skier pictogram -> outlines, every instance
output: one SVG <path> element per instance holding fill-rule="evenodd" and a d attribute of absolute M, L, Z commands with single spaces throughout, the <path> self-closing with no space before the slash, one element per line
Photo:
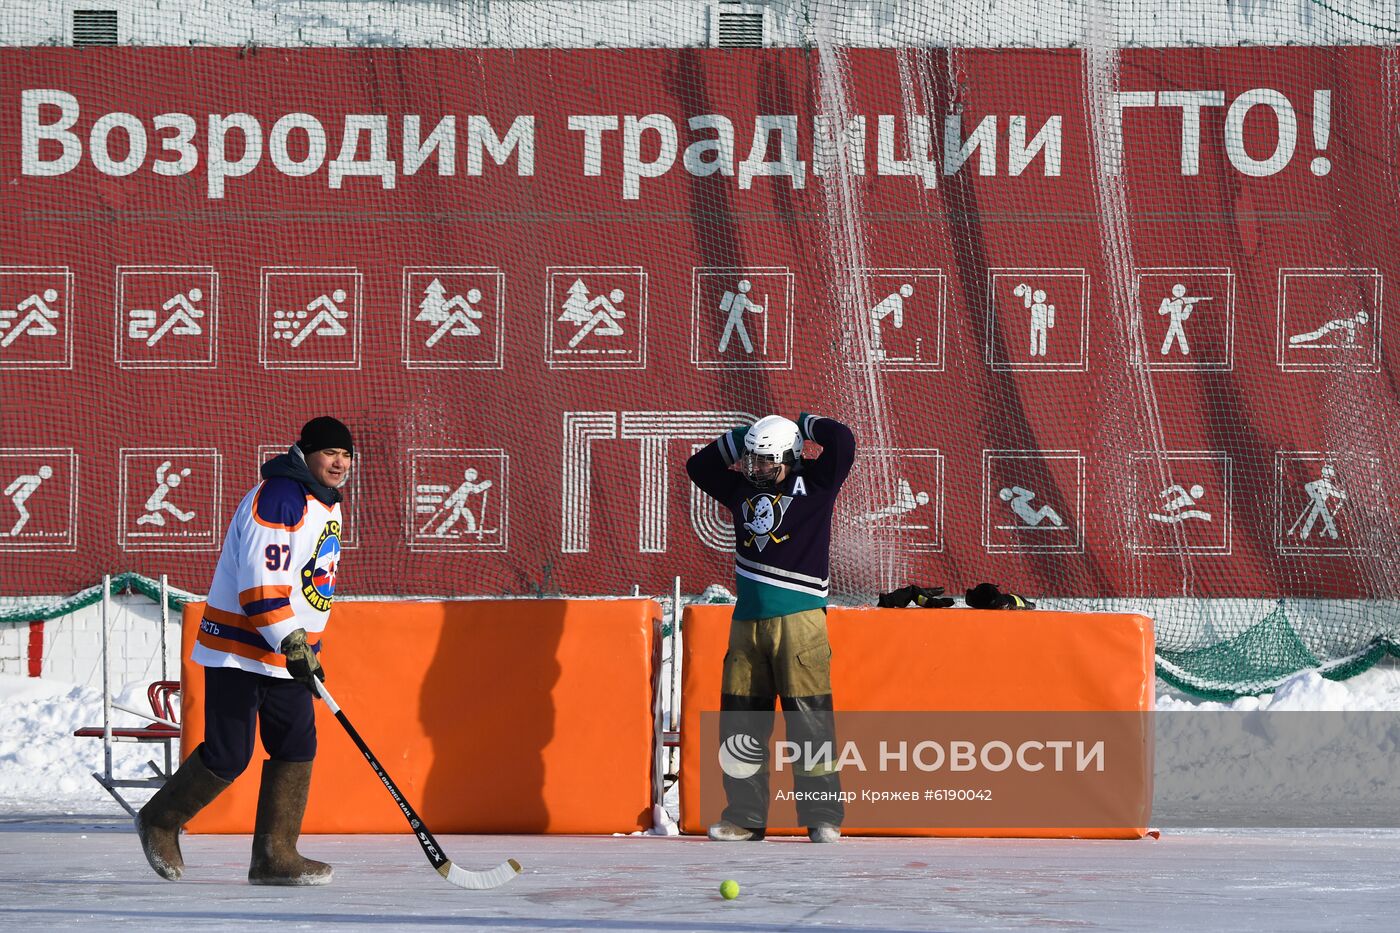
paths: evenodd
<path fill-rule="evenodd" d="M 1336 518 L 1348 499 L 1348 492 L 1338 484 L 1336 467 L 1331 463 L 1324 463 L 1320 470 L 1320 477 L 1304 484 L 1303 489 L 1309 499 L 1307 504 L 1288 530 L 1288 536 L 1296 536 L 1301 540 L 1307 540 L 1311 536 L 1318 521 L 1322 521 L 1322 528 L 1318 535 L 1336 540 L 1339 536 Z"/>
<path fill-rule="evenodd" d="M 495 533 L 496 529 L 485 527 L 490 490 L 494 484 L 490 479 L 481 479 L 478 469 L 468 467 L 463 474 L 463 481 L 442 498 L 441 493 L 450 487 L 427 484 L 418 485 L 417 492 L 420 502 L 418 511 L 431 513 L 428 519 L 420 525 L 419 534 L 430 535 L 437 538 L 459 537 L 473 535 L 480 539 L 483 535 Z M 442 503 L 434 507 L 431 500 L 440 497 Z M 460 521 L 461 527 L 454 531 Z"/>
<path fill-rule="evenodd" d="M 589 335 L 601 336 L 621 336 L 626 332 L 617 322 L 628 315 L 619 307 L 627 296 L 622 288 L 613 288 L 605 295 L 591 296 L 589 288 L 582 278 L 577 278 L 568 289 L 558 322 L 568 322 L 579 327 L 567 344 L 568 348 L 575 348 Z"/>
<path fill-rule="evenodd" d="M 434 329 L 424 342 L 424 346 L 430 348 L 438 344 L 444 337 L 453 336 L 468 337 L 481 335 L 481 329 L 475 322 L 482 319 L 484 313 L 477 307 L 483 297 L 480 289 L 470 288 L 464 295 L 458 294 L 447 297 L 447 290 L 438 277 L 433 277 L 424 290 L 415 321 L 433 325 Z"/>

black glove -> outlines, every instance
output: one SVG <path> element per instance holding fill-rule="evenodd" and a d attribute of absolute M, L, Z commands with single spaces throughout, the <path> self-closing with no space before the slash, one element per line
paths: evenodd
<path fill-rule="evenodd" d="M 896 590 L 878 596 L 877 606 L 884 608 L 904 608 L 914 597 L 915 586 L 907 585 Z"/>
<path fill-rule="evenodd" d="M 947 608 L 955 603 L 951 597 L 940 596 L 945 590 L 941 587 L 923 587 L 916 585 L 907 585 L 891 592 L 878 596 L 877 605 L 884 608 L 903 608 L 912 603 L 922 608 Z"/>
<path fill-rule="evenodd" d="M 989 609 L 1035 609 L 1035 603 L 1018 595 L 1002 593 L 995 584 L 987 583 L 981 583 L 973 588 L 966 591 L 966 603 L 970 608 Z"/>
<path fill-rule="evenodd" d="M 918 606 L 924 608 L 947 608 L 953 606 L 955 601 L 952 597 L 941 596 L 944 592 L 944 587 L 924 587 L 914 586 L 913 602 Z"/>
<path fill-rule="evenodd" d="M 311 680 L 313 676 L 324 682 L 327 676 L 316 654 L 306 642 L 306 633 L 304 629 L 297 629 L 285 637 L 281 643 L 280 650 L 285 657 L 287 669 L 292 678 L 312 687 Z"/>

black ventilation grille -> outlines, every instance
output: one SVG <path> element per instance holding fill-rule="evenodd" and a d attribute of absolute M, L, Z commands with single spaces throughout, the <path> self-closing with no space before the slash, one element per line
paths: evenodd
<path fill-rule="evenodd" d="M 72 45 L 79 48 L 94 46 L 115 46 L 118 42 L 118 13 L 114 10 L 74 10 L 73 14 L 72 31 Z"/>
<path fill-rule="evenodd" d="M 761 48 L 764 44 L 764 17 L 762 12 L 744 12 L 719 10 L 717 17 L 717 46 L 723 48 Z"/>

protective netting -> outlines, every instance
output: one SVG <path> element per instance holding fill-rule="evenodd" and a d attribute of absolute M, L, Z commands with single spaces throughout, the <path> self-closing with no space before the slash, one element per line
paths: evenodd
<path fill-rule="evenodd" d="M 78 34 L 55 4 L 32 2 L 0 15 L 0 368 L 0 596 L 74 592 L 113 568 L 159 575 L 193 592 L 206 588 L 229 515 L 265 458 L 286 448 L 308 416 L 332 412 L 356 431 L 357 463 L 346 506 L 341 592 L 424 595 L 665 593 L 676 574 L 687 593 L 730 579 L 728 522 L 685 481 L 683 458 L 728 427 L 771 412 L 828 414 L 852 425 L 862 449 L 839 516 L 832 577 L 847 602 L 911 581 L 962 590 L 984 579 L 1059 608 L 1144 611 L 1156 620 L 1161 675 L 1187 690 L 1218 697 L 1267 689 L 1302 667 L 1350 674 L 1386 652 L 1396 623 L 1396 370 L 1383 349 L 1385 281 L 1394 277 L 1396 53 L 1380 44 L 1397 24 L 1364 4 L 1257 9 L 1234 4 L 902 3 L 542 3 L 186 4 L 179 16 L 122 12 L 115 48 L 57 48 Z M 772 48 L 701 48 L 759 36 Z"/>

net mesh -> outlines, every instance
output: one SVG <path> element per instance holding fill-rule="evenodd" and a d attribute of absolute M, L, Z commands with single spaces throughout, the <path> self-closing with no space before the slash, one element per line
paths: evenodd
<path fill-rule="evenodd" d="M 116 48 L 54 46 L 105 41 L 91 21 L 77 35 L 61 3 L 10 3 L 0 13 L 0 152 L 0 551 L 0 596 L 76 592 L 110 569 L 169 574 L 176 587 L 205 589 L 233 506 L 309 416 L 331 412 L 352 425 L 357 447 L 338 584 L 347 594 L 454 595 L 667 592 L 675 574 L 689 593 L 730 577 L 728 520 L 688 486 L 683 458 L 728 427 L 768 413 L 830 415 L 852 425 L 862 452 L 837 512 L 832 572 L 838 598 L 857 603 L 910 581 L 961 591 L 984 579 L 1057 608 L 1139 611 L 1155 618 L 1161 676 L 1189 691 L 1216 697 L 1267 690 L 1303 667 L 1352 674 L 1388 651 L 1396 619 L 1395 368 L 1383 350 L 1396 182 L 1396 11 L 1379 4 L 1099 3 L 202 3 L 117 9 Z"/>

